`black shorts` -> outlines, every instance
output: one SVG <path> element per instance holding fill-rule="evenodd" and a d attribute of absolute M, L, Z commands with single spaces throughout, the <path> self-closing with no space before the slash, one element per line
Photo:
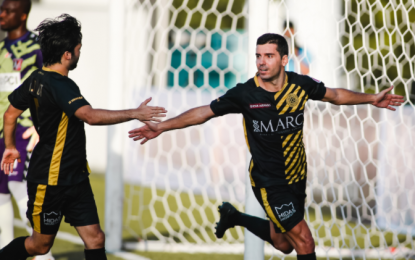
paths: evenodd
<path fill-rule="evenodd" d="M 85 180 L 75 185 L 69 186 L 54 186 L 32 183 L 34 182 L 27 182 L 29 199 L 28 204 L 28 209 L 26 215 L 35 231 L 42 234 L 57 234 L 63 216 L 65 216 L 65 221 L 72 226 L 85 226 L 95 224 L 99 224 L 99 219 L 93 193 L 90 184 L 88 177 Z"/>
<path fill-rule="evenodd" d="M 306 179 L 289 185 L 274 186 L 263 188 L 259 188 L 253 187 L 254 194 L 261 205 L 267 214 L 268 218 L 273 222 L 276 233 L 284 233 L 289 231 L 304 219 L 305 203 L 306 193 L 305 195 Z"/>

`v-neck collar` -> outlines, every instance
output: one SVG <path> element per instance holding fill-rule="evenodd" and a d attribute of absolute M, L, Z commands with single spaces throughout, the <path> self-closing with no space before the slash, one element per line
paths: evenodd
<path fill-rule="evenodd" d="M 283 86 L 280 91 L 272 92 L 268 91 L 261 87 L 264 91 L 271 93 L 276 93 L 281 91 L 285 89 L 285 88 L 288 84 L 288 77 L 287 73 L 283 72 L 285 73 L 285 81 Z M 256 87 L 260 87 L 258 79 L 258 74 L 255 74 L 254 79 L 256 86 Z"/>

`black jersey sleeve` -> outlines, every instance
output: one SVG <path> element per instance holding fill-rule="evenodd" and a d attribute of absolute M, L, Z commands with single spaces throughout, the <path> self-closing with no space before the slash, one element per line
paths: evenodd
<path fill-rule="evenodd" d="M 308 76 L 304 76 L 304 79 L 308 88 L 308 95 L 310 99 L 315 100 L 320 100 L 324 98 L 326 92 L 326 88 L 323 82 Z"/>
<path fill-rule="evenodd" d="M 32 78 L 30 77 L 24 81 L 22 85 L 21 85 L 11 93 L 8 97 L 8 99 L 11 105 L 16 108 L 20 110 L 24 111 L 29 108 L 30 104 L 30 92 L 29 94 L 30 83 L 32 82 Z"/>
<path fill-rule="evenodd" d="M 52 88 L 53 95 L 58 105 L 65 113 L 70 118 L 76 111 L 76 110 L 85 105 L 89 105 L 89 102 L 84 98 L 80 92 L 79 88 L 71 79 L 67 79 L 58 83 L 60 84 L 56 84 L 56 87 Z"/>
<path fill-rule="evenodd" d="M 228 90 L 224 95 L 216 99 L 211 102 L 210 106 L 212 110 L 216 116 L 221 116 L 226 114 L 235 113 L 240 113 L 242 112 L 240 103 L 242 98 L 242 91 L 243 86 L 242 84 L 238 84 L 237 86 L 233 88 Z"/>

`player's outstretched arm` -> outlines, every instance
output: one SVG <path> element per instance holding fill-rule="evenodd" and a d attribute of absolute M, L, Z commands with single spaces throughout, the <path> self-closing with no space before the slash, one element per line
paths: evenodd
<path fill-rule="evenodd" d="M 147 98 L 137 109 L 121 110 L 115 111 L 113 110 L 95 109 L 88 105 L 83 106 L 76 110 L 75 115 L 77 117 L 90 125 L 109 125 L 116 124 L 136 119 L 142 121 L 148 121 L 161 122 L 160 117 L 165 117 L 166 110 L 162 107 L 155 107 L 146 105 L 151 101 L 151 98 Z"/>
<path fill-rule="evenodd" d="M 149 140 L 157 137 L 162 133 L 166 131 L 185 128 L 194 125 L 202 124 L 215 116 L 209 104 L 205 106 L 203 106 L 191 109 L 183 113 L 178 116 L 173 118 L 157 124 L 147 121 L 144 122 L 146 125 L 142 127 L 129 131 L 129 137 L 135 141 L 143 139 L 141 143 L 142 144 L 146 143 Z"/>
<path fill-rule="evenodd" d="M 9 105 L 9 106 L 3 117 L 4 119 L 4 124 L 3 129 L 4 133 L 5 151 L 4 151 L 1 163 L 1 168 L 7 176 L 9 174 L 13 171 L 14 162 L 17 159 L 19 163 L 21 162 L 19 153 L 16 148 L 15 135 L 17 123 L 17 119 L 24 111 L 17 109 L 13 105 Z"/>
<path fill-rule="evenodd" d="M 404 97 L 399 95 L 391 94 L 387 93 L 392 90 L 393 86 L 390 87 L 376 94 L 368 94 L 356 92 L 345 89 L 341 89 L 327 88 L 326 93 L 322 101 L 329 102 L 338 105 L 346 105 L 369 104 L 381 108 L 386 108 L 393 111 L 397 110 L 391 106 L 400 106 L 404 101 Z"/>

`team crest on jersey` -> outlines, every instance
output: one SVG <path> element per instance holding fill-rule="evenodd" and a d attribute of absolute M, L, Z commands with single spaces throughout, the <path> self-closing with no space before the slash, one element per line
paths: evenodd
<path fill-rule="evenodd" d="M 13 59 L 13 69 L 16 71 L 20 71 L 22 67 L 23 59 L 21 58 L 16 58 L 18 59 Z"/>
<path fill-rule="evenodd" d="M 291 93 L 287 96 L 286 101 L 289 107 L 294 107 L 298 105 L 299 101 L 299 98 L 295 93 Z"/>

